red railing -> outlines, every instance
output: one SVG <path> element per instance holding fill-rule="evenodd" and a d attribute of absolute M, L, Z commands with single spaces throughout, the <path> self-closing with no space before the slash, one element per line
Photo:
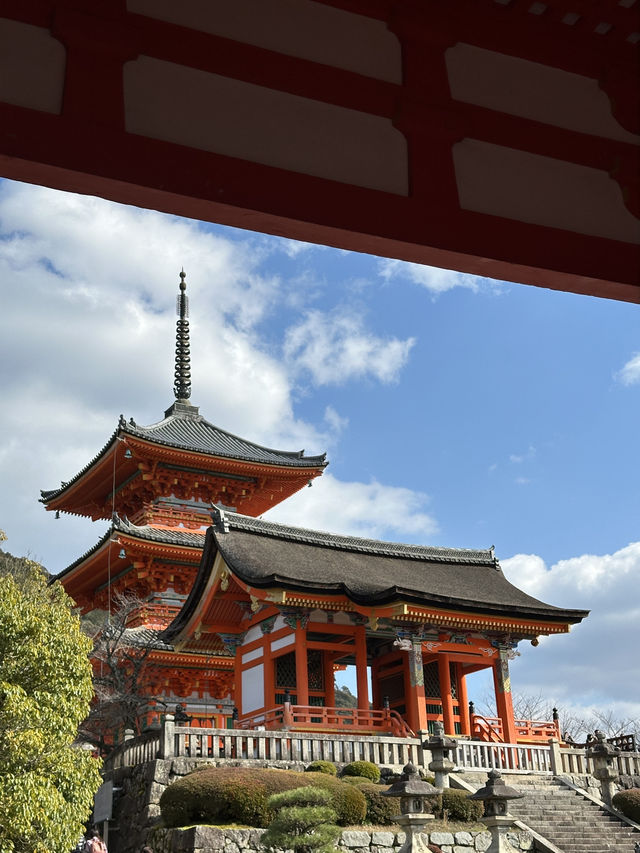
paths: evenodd
<path fill-rule="evenodd" d="M 518 739 L 522 738 L 532 741 L 547 741 L 551 738 L 556 738 L 560 740 L 560 734 L 559 721 L 516 720 L 514 722 Z"/>
<path fill-rule="evenodd" d="M 487 742 L 504 742 L 502 724 L 502 720 L 497 717 L 493 717 L 487 718 L 478 714 L 471 715 L 471 732 L 472 738 Z"/>
<path fill-rule="evenodd" d="M 518 742 L 547 742 L 551 737 L 560 740 L 559 721 L 550 721 L 524 720 L 518 719 L 514 721 Z M 497 717 L 485 717 L 481 715 L 475 714 L 471 716 L 472 737 L 488 742 L 504 742 L 503 720 Z"/>
<path fill-rule="evenodd" d="M 253 729 L 307 731 L 339 732 L 348 731 L 352 733 L 387 733 L 397 737 L 416 737 L 399 714 L 393 710 L 385 709 L 380 710 L 292 705 L 286 702 L 282 706 L 239 719 L 234 728 L 245 729 Z"/>

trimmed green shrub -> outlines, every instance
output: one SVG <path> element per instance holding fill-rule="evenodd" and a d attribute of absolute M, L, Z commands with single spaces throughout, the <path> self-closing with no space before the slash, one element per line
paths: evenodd
<path fill-rule="evenodd" d="M 330 798 L 329 791 L 310 786 L 302 787 L 272 795 L 268 800 L 268 807 L 277 813 L 261 840 L 263 845 L 269 850 L 290 850 L 296 853 L 333 853 L 336 841 L 340 833 L 340 828 L 335 825 L 336 814 L 328 805 Z"/>
<path fill-rule="evenodd" d="M 354 825 L 362 823 L 366 813 L 366 801 L 364 795 L 357 789 L 328 774 L 312 772 L 302 774 L 296 771 L 237 767 L 207 767 L 182 778 L 165 789 L 160 800 L 160 807 L 165 826 L 176 827 L 202 823 L 216 824 L 235 823 L 258 827 L 267 827 L 275 816 L 267 801 L 271 795 L 301 787 L 314 786 L 328 791 L 339 825 Z"/>
<path fill-rule="evenodd" d="M 640 788 L 633 788 L 631 789 L 618 791 L 612 798 L 612 805 L 625 816 L 636 822 L 640 822 Z"/>
<path fill-rule="evenodd" d="M 377 783 L 380 779 L 380 770 L 378 766 L 368 761 L 355 761 L 348 764 L 343 768 L 342 775 L 347 776 L 363 777 Z"/>
<path fill-rule="evenodd" d="M 469 793 L 463 790 L 444 788 L 442 794 L 442 810 L 447 813 L 449 819 L 456 821 L 469 822 L 476 822 L 483 814 L 484 809 L 482 801 L 474 800 L 469 800 Z"/>
<path fill-rule="evenodd" d="M 384 792 L 389 789 L 385 786 L 381 786 L 375 785 L 366 780 L 358 780 L 353 776 L 353 781 L 360 781 L 363 783 L 357 786 L 364 796 L 366 801 L 367 807 L 365 821 L 367 824 L 383 826 L 395 823 L 393 819 L 400 813 L 400 803 L 399 798 L 383 796 Z"/>
<path fill-rule="evenodd" d="M 329 761 L 323 760 L 316 760 L 309 764 L 305 769 L 306 772 L 318 772 L 336 776 L 337 774 L 337 768 L 335 764 Z"/>

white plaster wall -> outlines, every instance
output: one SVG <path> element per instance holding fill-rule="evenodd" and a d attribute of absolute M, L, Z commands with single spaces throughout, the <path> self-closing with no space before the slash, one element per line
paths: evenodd
<path fill-rule="evenodd" d="M 242 695 L 242 706 L 241 713 L 244 715 L 264 706 L 264 664 L 259 664 L 251 668 L 244 670 L 241 675 Z"/>
<path fill-rule="evenodd" d="M 295 640 L 295 634 L 290 634 L 282 637 L 276 640 L 272 641 L 271 646 L 271 651 L 276 651 L 280 649 L 289 645 L 293 644 Z"/>
<path fill-rule="evenodd" d="M 261 658 L 263 655 L 263 650 L 261 647 L 253 650 L 242 655 L 242 664 Z"/>
<path fill-rule="evenodd" d="M 243 642 L 243 647 L 257 640 L 262 638 L 262 632 L 259 625 L 254 625 L 247 631 Z"/>

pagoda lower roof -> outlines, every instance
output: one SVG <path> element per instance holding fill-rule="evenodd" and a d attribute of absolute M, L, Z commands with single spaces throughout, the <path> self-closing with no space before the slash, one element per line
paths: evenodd
<path fill-rule="evenodd" d="M 191 548 L 202 550 L 205 540 L 204 532 L 200 532 L 178 528 L 165 528 L 147 525 L 136 525 L 127 520 L 114 515 L 112 522 L 105 533 L 96 544 L 53 578 L 55 580 L 60 580 L 70 573 L 103 547 L 114 535 L 122 534 L 141 541 L 173 546 Z"/>
<path fill-rule="evenodd" d="M 318 596 L 342 596 L 357 605 L 381 607 L 399 602 L 435 609 L 449 609 L 565 624 L 579 622 L 588 615 L 588 611 L 563 609 L 541 601 L 520 590 L 506 579 L 492 550 L 472 550 L 401 544 L 339 535 L 283 525 L 230 512 L 217 510 L 218 521 L 208 531 L 201 565 L 192 590 L 181 612 L 166 630 L 165 638 L 175 637 L 191 620 L 206 588 L 216 556 L 220 554 L 227 566 L 240 581 L 254 589 L 283 589 L 304 594 L 308 600 Z"/>
<path fill-rule="evenodd" d="M 182 403 L 176 403 L 166 412 L 163 420 L 148 426 L 137 425 L 133 419 L 127 421 L 121 415 L 118 427 L 98 454 L 70 480 L 61 484 L 57 489 L 41 491 L 41 502 L 46 503 L 56 499 L 77 482 L 112 449 L 116 442 L 128 436 L 150 442 L 158 446 L 242 462 L 299 470 L 324 468 L 327 464 L 326 455 L 305 456 L 303 451 L 282 451 L 262 446 L 228 432 L 212 424 L 199 414 L 198 407 Z"/>

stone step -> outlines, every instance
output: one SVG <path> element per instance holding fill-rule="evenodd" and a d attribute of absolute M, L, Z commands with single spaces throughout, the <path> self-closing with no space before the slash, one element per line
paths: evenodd
<path fill-rule="evenodd" d="M 563 786 L 556 780 L 536 780 L 532 783 L 520 785 L 520 789 L 525 795 L 523 799 L 513 801 L 509 804 L 510 810 L 517 818 L 554 844 L 564 853 L 634 853 L 634 840 L 640 840 L 640 833 L 618 821 L 616 817 L 579 793 Z M 507 783 L 518 789 L 519 780 L 512 778 Z"/>

